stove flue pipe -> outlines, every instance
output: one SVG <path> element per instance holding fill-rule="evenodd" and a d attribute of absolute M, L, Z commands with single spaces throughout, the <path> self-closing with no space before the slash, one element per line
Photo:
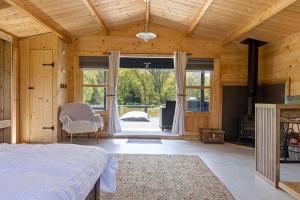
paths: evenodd
<path fill-rule="evenodd" d="M 258 40 L 252 39 L 247 39 L 241 43 L 249 45 L 248 46 L 248 107 L 247 114 L 249 115 L 253 115 L 255 111 L 255 102 L 256 92 L 258 80 L 258 61 L 259 51 L 259 47 L 267 43 Z"/>

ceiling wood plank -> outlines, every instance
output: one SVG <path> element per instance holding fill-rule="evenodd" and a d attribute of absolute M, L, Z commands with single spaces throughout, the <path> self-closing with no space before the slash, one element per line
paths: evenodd
<path fill-rule="evenodd" d="M 47 28 L 56 34 L 61 38 L 67 42 L 71 43 L 72 41 L 70 34 L 65 30 L 58 24 L 49 17 L 41 10 L 33 4 L 27 1 L 28 2 L 21 0 L 4 0 L 4 1 L 20 10 L 30 17 L 38 23 L 43 26 Z"/>
<path fill-rule="evenodd" d="M 185 37 L 186 35 L 186 37 L 190 35 L 196 27 L 210 6 L 213 2 L 215 0 L 207 0 L 204 5 L 199 12 L 197 16 L 189 27 L 184 34 Z"/>
<path fill-rule="evenodd" d="M 109 31 L 103 20 L 93 5 L 91 1 L 92 0 L 82 0 L 92 15 L 100 26 L 100 28 L 104 30 L 105 34 L 108 35 L 109 33 Z"/>
<path fill-rule="evenodd" d="M 298 0 L 282 0 L 272 6 L 264 12 L 259 15 L 252 20 L 247 24 L 241 28 L 237 30 L 230 35 L 223 41 L 223 45 L 226 45 L 235 40 L 239 38 L 253 29 L 259 25 L 263 23 L 269 19 L 274 16 L 288 7 L 292 4 L 296 2 Z"/>

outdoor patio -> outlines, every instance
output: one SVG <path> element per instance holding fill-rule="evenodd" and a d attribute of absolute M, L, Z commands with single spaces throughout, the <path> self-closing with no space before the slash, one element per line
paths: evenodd
<path fill-rule="evenodd" d="M 170 132 L 172 131 L 170 130 L 162 131 L 159 126 L 159 117 L 150 117 L 150 122 L 146 122 L 136 121 L 132 122 L 128 121 L 121 121 L 122 132 L 114 135 L 137 135 L 149 136 L 147 135 L 154 136 L 176 136 Z"/>

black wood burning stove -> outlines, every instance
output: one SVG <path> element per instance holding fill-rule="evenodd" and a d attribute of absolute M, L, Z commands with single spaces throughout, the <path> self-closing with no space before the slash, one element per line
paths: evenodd
<path fill-rule="evenodd" d="M 239 121 L 239 139 L 255 139 L 255 101 L 258 78 L 258 59 L 259 47 L 267 43 L 257 40 L 248 38 L 241 43 L 248 45 L 248 106 L 247 113 L 244 115 L 240 116 Z"/>
<path fill-rule="evenodd" d="M 254 140 L 255 138 L 255 115 L 241 115 L 239 119 L 239 137 L 238 139 L 239 141 L 243 139 L 249 139 Z"/>

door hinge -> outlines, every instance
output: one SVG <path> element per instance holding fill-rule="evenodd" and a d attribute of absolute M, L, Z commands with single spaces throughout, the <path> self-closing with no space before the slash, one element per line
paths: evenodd
<path fill-rule="evenodd" d="M 54 131 L 54 126 L 50 126 L 52 127 L 44 127 L 41 129 L 52 129 L 50 130 Z"/>
<path fill-rule="evenodd" d="M 50 63 L 44 63 L 43 66 L 50 66 L 54 67 L 55 66 L 54 62 Z"/>

